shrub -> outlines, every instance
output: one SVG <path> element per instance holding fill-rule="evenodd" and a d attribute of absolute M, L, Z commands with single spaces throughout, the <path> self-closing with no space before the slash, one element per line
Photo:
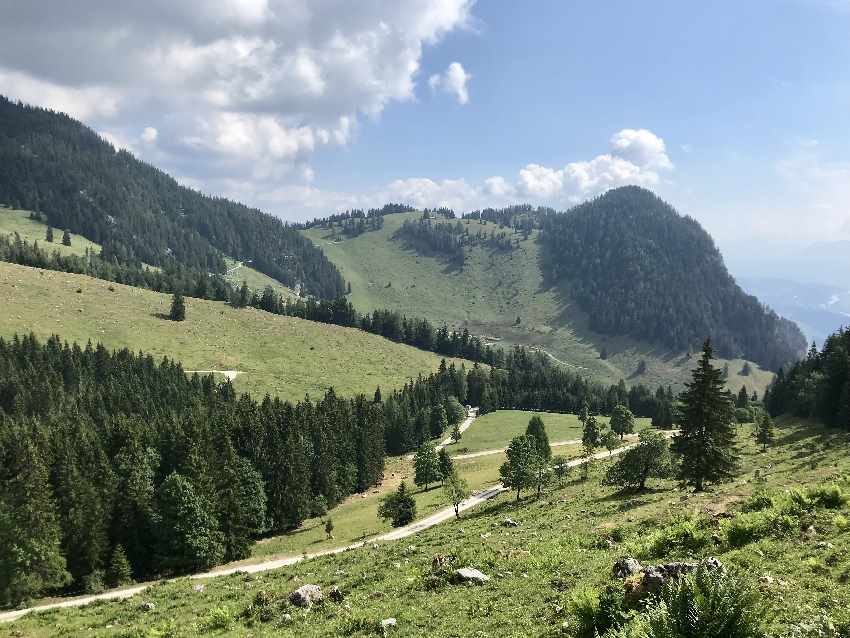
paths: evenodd
<path fill-rule="evenodd" d="M 766 636 L 763 624 L 765 608 L 757 592 L 733 574 L 719 570 L 709 570 L 702 568 L 688 576 L 670 581 L 662 590 L 658 601 L 632 623 L 631 633 L 621 635 L 638 636 L 645 638 L 762 638 Z"/>
<path fill-rule="evenodd" d="M 743 504 L 742 511 L 747 512 L 762 511 L 773 507 L 775 502 L 773 496 L 765 492 L 756 492 Z"/>
<path fill-rule="evenodd" d="M 224 630 L 229 629 L 233 623 L 234 618 L 232 614 L 227 608 L 221 607 L 216 607 L 209 610 L 203 618 L 201 622 L 201 629 L 205 631 Z"/>
<path fill-rule="evenodd" d="M 695 554 L 710 546 L 712 542 L 710 532 L 707 527 L 707 521 L 702 518 L 689 518 L 678 520 L 666 526 L 656 530 L 650 534 L 644 547 L 645 553 L 650 556 L 665 556 L 678 550 L 690 554 Z"/>
<path fill-rule="evenodd" d="M 723 529 L 726 535 L 727 541 L 731 547 L 740 547 L 768 536 L 786 535 L 798 527 L 798 521 L 791 515 L 778 512 L 771 510 L 742 513 L 723 523 Z"/>
<path fill-rule="evenodd" d="M 821 485 L 810 489 L 808 495 L 811 502 L 820 507 L 831 509 L 838 509 L 845 505 L 848 501 L 848 497 L 838 485 L 833 484 Z"/>

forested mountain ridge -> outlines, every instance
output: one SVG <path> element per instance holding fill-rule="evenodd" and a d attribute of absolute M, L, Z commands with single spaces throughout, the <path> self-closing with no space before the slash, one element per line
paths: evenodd
<path fill-rule="evenodd" d="M 805 350 L 805 339 L 797 326 L 761 304 L 758 299 L 743 292 L 726 269 L 721 255 L 710 236 L 694 218 L 681 216 L 668 204 L 649 191 L 634 185 L 612 190 L 565 213 L 543 217 L 540 239 L 545 276 L 556 285 L 567 285 L 571 295 L 588 316 L 591 329 L 601 334 L 625 334 L 678 350 L 692 348 L 703 338 L 710 336 L 721 356 L 747 358 L 773 370 L 799 357 Z"/>
<path fill-rule="evenodd" d="M 290 287 L 301 283 L 309 293 L 324 298 L 334 298 L 344 294 L 344 283 L 338 271 L 315 246 L 277 218 L 224 198 L 210 197 L 178 184 L 172 177 L 123 150 L 117 151 L 94 131 L 66 115 L 13 102 L 0 95 L 0 201 L 14 207 L 35 210 L 45 214 L 50 225 L 79 234 L 103 246 L 104 256 L 121 262 L 140 261 L 160 267 L 175 262 L 194 269 L 220 273 L 225 271 L 224 254 L 239 260 L 251 260 L 254 268 Z"/>

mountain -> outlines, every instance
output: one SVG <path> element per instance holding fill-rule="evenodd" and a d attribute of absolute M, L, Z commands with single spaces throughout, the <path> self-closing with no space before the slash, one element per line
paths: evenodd
<path fill-rule="evenodd" d="M 421 317 L 484 337 L 489 342 L 503 345 L 518 344 L 545 351 L 554 359 L 583 374 L 606 383 L 616 383 L 621 379 L 654 387 L 661 384 L 680 387 L 695 362 L 687 356 L 687 348 L 677 349 L 625 334 L 603 334 L 590 328 L 592 318 L 581 309 L 571 294 L 569 280 L 553 281 L 546 273 L 540 229 L 552 217 L 566 214 L 550 210 L 520 206 L 509 209 L 477 211 L 456 220 L 449 211 L 407 212 L 384 215 L 380 222 L 367 216 L 364 224 L 341 217 L 312 224 L 303 231 L 337 266 L 351 286 L 350 300 L 363 312 L 376 308 L 391 308 L 409 316 Z M 773 375 L 750 364 L 751 375 L 741 375 L 745 362 L 734 354 L 720 364 L 729 364 L 729 385 L 736 393 L 742 385 L 760 393 Z M 457 243 L 462 244 L 463 260 L 458 259 Z"/>
<path fill-rule="evenodd" d="M 850 286 L 844 287 L 797 281 L 781 278 L 743 277 L 739 279 L 743 288 L 769 305 L 782 315 L 796 322 L 809 340 L 822 344 L 826 338 L 843 326 L 850 325 Z"/>
<path fill-rule="evenodd" d="M 250 261 L 255 269 L 291 288 L 301 284 L 308 293 L 324 298 L 335 298 L 344 293 L 344 282 L 335 267 L 299 233 L 276 218 L 227 199 L 210 197 L 180 185 L 172 177 L 104 141 L 96 132 L 65 115 L 0 98 L 0 203 L 44 213 L 51 225 L 85 237 L 103 246 L 104 255 L 124 261 L 139 261 L 159 267 L 174 262 L 198 270 L 221 273 L 226 271 L 225 255 L 240 261 Z"/>
<path fill-rule="evenodd" d="M 805 348 L 805 339 L 797 326 L 763 306 L 756 297 L 744 293 L 726 269 L 721 255 L 710 236 L 693 218 L 680 216 L 671 206 L 645 189 L 631 186 L 612 190 L 561 215 L 550 216 L 544 221 L 542 234 L 543 262 L 548 280 L 558 286 L 566 285 L 579 306 L 589 317 L 591 329 L 602 334 L 627 335 L 678 350 L 692 348 L 707 336 L 711 336 L 718 354 L 727 357 L 742 357 L 774 370 L 799 356 Z"/>

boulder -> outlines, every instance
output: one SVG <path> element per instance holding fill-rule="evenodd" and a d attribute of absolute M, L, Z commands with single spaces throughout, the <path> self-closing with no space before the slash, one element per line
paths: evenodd
<path fill-rule="evenodd" d="M 397 622 L 396 618 L 392 617 L 381 620 L 380 624 L 383 631 L 385 631 L 387 628 L 396 626 Z"/>
<path fill-rule="evenodd" d="M 612 570 L 613 577 L 620 578 L 625 578 L 639 573 L 642 569 L 641 563 L 631 556 L 615 562 Z"/>
<path fill-rule="evenodd" d="M 289 601 L 294 605 L 301 607 L 310 607 L 313 603 L 323 602 L 323 593 L 320 586 L 312 584 L 307 584 L 301 586 L 290 594 Z"/>
<path fill-rule="evenodd" d="M 455 579 L 459 582 L 463 582 L 484 583 L 490 580 L 490 577 L 475 568 L 470 568 L 460 568 L 454 571 Z"/>
<path fill-rule="evenodd" d="M 503 528 L 504 527 L 518 527 L 519 523 L 516 521 L 510 518 L 505 518 L 502 523 Z"/>
<path fill-rule="evenodd" d="M 151 602 L 147 601 L 145 602 L 144 602 L 139 605 L 139 609 L 142 611 L 153 611 L 155 608 L 155 604 Z"/>

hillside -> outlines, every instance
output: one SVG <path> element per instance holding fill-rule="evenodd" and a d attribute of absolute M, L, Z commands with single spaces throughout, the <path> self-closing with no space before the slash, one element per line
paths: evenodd
<path fill-rule="evenodd" d="M 628 335 L 676 350 L 692 348 L 707 336 L 711 336 L 719 355 L 729 357 L 745 357 L 773 370 L 798 358 L 806 348 L 805 339 L 797 326 L 763 307 L 759 300 L 743 292 L 728 272 L 722 258 L 711 237 L 693 218 L 681 216 L 669 205 L 645 189 L 630 186 L 612 190 L 561 215 L 549 216 L 542 225 L 543 265 L 548 282 L 566 289 L 589 318 L 592 330 L 603 334 Z"/>
<path fill-rule="evenodd" d="M 176 359 L 188 370 L 236 370 L 235 388 L 261 397 L 266 392 L 288 399 L 301 399 L 306 392 L 318 397 L 331 385 L 342 396 L 358 392 L 373 393 L 376 387 L 393 388 L 402 386 L 408 378 L 437 370 L 440 357 L 357 330 L 270 314 L 249 308 L 236 309 L 219 302 L 186 298 L 187 320 L 179 324 L 159 317 L 168 311 L 170 296 L 78 275 L 47 271 L 0 262 L 0 295 L 4 301 L 4 311 L 0 317 L 0 335 L 34 333 L 44 339 L 57 332 L 66 340 L 102 342 L 108 348 L 129 348 Z"/>
<path fill-rule="evenodd" d="M 331 263 L 291 228 L 276 218 L 227 199 L 210 197 L 179 185 L 172 177 L 104 141 L 93 130 L 63 114 L 15 103 L 0 97 L 0 203 L 47 214 L 50 225 L 82 235 L 103 246 L 108 257 L 163 266 L 173 261 L 196 270 L 225 273 L 225 255 L 240 261 L 251 260 L 254 268 L 290 287 L 300 284 L 310 293 L 323 298 L 335 298 L 344 292 L 343 281 Z"/>
<path fill-rule="evenodd" d="M 762 452 L 746 427 L 740 434 L 743 468 L 736 480 L 703 494 L 687 493 L 671 481 L 657 481 L 644 493 L 621 492 L 599 484 L 608 462 L 598 463 L 584 482 L 575 473 L 562 484 L 552 483 L 539 501 L 529 496 L 517 503 L 507 493 L 415 536 L 281 567 L 263 574 L 238 573 L 200 581 L 184 579 L 158 584 L 130 599 L 26 616 L 0 629 L 2 636 L 86 635 L 275 636 L 379 635 L 418 636 L 583 636 L 583 612 L 626 586 L 610 574 L 615 561 L 632 555 L 645 565 L 716 557 L 751 589 L 764 609 L 762 616 L 770 636 L 842 636 L 850 625 L 850 592 L 846 587 L 850 541 L 846 480 L 839 478 L 850 470 L 846 456 L 847 434 L 788 420 L 780 424 L 776 445 Z M 306 610 L 286 601 L 291 592 L 306 583 L 321 585 L 326 594 L 325 602 Z M 459 567 L 474 567 L 490 577 L 484 584 L 456 584 L 450 574 Z M 382 619 L 395 618 L 395 627 L 381 630 Z M 326 596 L 334 584 L 340 591 L 340 597 Z"/>
<path fill-rule="evenodd" d="M 600 335 L 590 330 L 587 317 L 563 291 L 544 281 L 537 230 L 525 238 L 520 232 L 514 235 L 515 246 L 511 251 L 494 250 L 485 245 L 466 247 L 464 266 L 460 269 L 437 254 L 421 254 L 396 236 L 405 222 L 420 219 L 421 212 L 384 215 L 382 228 L 350 238 L 340 232 L 339 223 L 330 227 L 315 226 L 302 232 L 324 251 L 351 285 L 350 299 L 362 313 L 377 308 L 390 308 L 414 317 L 425 317 L 438 325 L 446 321 L 450 328 L 467 328 L 474 334 L 490 337 L 493 343 L 504 345 L 519 344 L 541 349 L 583 374 L 607 383 L 639 382 L 651 387 L 664 383 L 679 387 L 693 363 L 683 352 L 656 346 L 627 337 Z M 743 384 L 762 393 L 772 375 L 753 366 L 757 373 L 748 378 L 737 375 L 743 366 L 742 360 L 730 360 L 729 387 L 736 392 Z M 501 232 L 498 224 L 474 220 L 458 221 L 474 235 L 481 229 L 488 234 Z M 637 373 L 641 360 L 646 362 L 646 372 Z"/>

